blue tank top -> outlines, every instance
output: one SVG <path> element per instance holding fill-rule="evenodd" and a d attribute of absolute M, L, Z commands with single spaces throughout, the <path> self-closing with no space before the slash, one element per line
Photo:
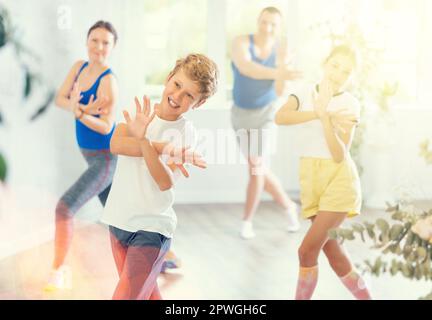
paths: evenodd
<path fill-rule="evenodd" d="M 78 120 L 76 120 L 76 137 L 79 147 L 87 149 L 99 150 L 110 149 L 110 140 L 115 128 L 115 124 L 110 133 L 106 135 L 100 133 L 91 129 Z M 108 69 L 101 74 L 96 80 L 95 82 L 88 90 L 81 92 L 82 97 L 80 101 L 81 104 L 86 105 L 88 104 L 91 96 L 93 95 L 95 101 L 97 98 L 97 90 L 99 86 L 101 79 L 105 76 L 112 73 L 111 69 Z M 88 66 L 88 62 L 85 62 L 80 69 L 75 79 L 75 82 L 78 78 L 78 77 L 84 68 Z M 93 115 L 96 117 L 101 117 L 98 115 Z"/>
<path fill-rule="evenodd" d="M 277 98 L 277 95 L 274 86 L 274 80 L 256 80 L 241 74 L 233 62 L 232 67 L 234 76 L 233 97 L 234 103 L 239 107 L 247 109 L 255 109 L 264 107 Z M 274 47 L 270 55 L 267 59 L 263 60 L 255 56 L 254 47 L 253 35 L 249 35 L 250 43 L 249 50 L 253 61 L 267 67 L 272 67 L 273 69 L 276 65 L 276 51 Z"/>

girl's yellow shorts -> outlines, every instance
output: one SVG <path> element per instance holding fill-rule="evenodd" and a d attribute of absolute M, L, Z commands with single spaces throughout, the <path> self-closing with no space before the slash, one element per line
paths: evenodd
<path fill-rule="evenodd" d="M 313 217 L 320 211 L 347 213 L 348 218 L 360 214 L 362 198 L 361 197 L 361 187 L 358 172 L 352 159 L 348 158 L 340 163 L 337 163 L 331 159 L 309 158 L 305 157 L 300 159 L 300 193 L 302 208 L 302 216 L 306 219 Z"/>

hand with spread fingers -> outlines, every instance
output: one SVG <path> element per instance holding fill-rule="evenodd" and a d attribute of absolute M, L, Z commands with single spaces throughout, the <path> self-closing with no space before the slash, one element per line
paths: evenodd
<path fill-rule="evenodd" d="M 122 111 L 127 125 L 128 130 L 131 135 L 139 140 L 145 139 L 145 135 L 148 127 L 154 118 L 156 114 L 157 105 L 155 105 L 154 110 L 151 110 L 150 100 L 147 96 L 143 96 L 143 104 L 141 105 L 137 97 L 135 97 L 136 110 L 136 114 L 134 119 L 132 119 L 127 111 Z"/>
<path fill-rule="evenodd" d="M 169 155 L 167 162 L 168 165 L 176 165 L 177 167 L 182 173 L 185 177 L 189 177 L 188 171 L 186 169 L 184 165 L 189 164 L 193 165 L 197 167 L 205 169 L 207 165 L 206 161 L 203 159 L 201 154 L 195 151 L 190 149 L 190 147 L 179 147 L 177 148 L 172 146 L 168 142 L 164 149 L 163 154 Z"/>
<path fill-rule="evenodd" d="M 95 101 L 93 94 L 90 98 L 89 103 L 82 109 L 86 114 L 95 115 L 103 115 L 108 114 L 108 109 L 105 107 L 107 106 L 109 101 L 108 97 L 104 96 L 98 97 Z"/>
<path fill-rule="evenodd" d="M 108 114 L 108 110 L 105 108 L 110 100 L 106 96 L 102 95 L 101 97 L 94 100 L 94 95 L 91 95 L 88 104 L 85 106 L 79 103 L 82 98 L 81 90 L 78 82 L 75 82 L 70 95 L 70 108 L 74 114 L 76 118 L 81 118 L 83 114 L 96 115 Z"/>

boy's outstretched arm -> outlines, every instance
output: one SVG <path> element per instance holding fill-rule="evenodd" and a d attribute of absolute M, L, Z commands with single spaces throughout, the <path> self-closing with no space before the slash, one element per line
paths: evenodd
<path fill-rule="evenodd" d="M 110 142 L 110 150 L 112 154 L 134 157 L 143 157 L 140 145 L 139 140 L 128 133 L 127 126 L 125 123 L 119 123 L 114 131 L 113 135 Z M 169 142 L 156 142 L 152 141 L 153 146 L 155 147 L 158 154 L 162 154 L 167 146 Z"/>
<path fill-rule="evenodd" d="M 127 124 L 121 123 L 116 126 L 116 128 L 110 142 L 110 150 L 113 154 L 126 156 L 133 157 L 143 157 L 143 154 L 140 143 L 140 140 L 134 137 L 129 135 L 127 129 Z M 151 142 L 151 144 L 156 151 L 159 157 L 163 153 L 165 146 L 166 148 L 167 143 Z M 167 165 L 173 173 L 179 169 L 187 178 L 189 175 L 188 173 L 183 166 L 180 169 L 178 165 L 172 164 Z"/>
<path fill-rule="evenodd" d="M 166 166 L 160 158 L 158 153 L 155 148 L 149 140 L 145 138 L 140 140 L 140 146 L 143 157 L 147 165 L 148 170 L 155 181 L 158 185 L 160 190 L 163 191 L 169 190 L 173 185 L 174 183 L 172 171 Z"/>
<path fill-rule="evenodd" d="M 174 172 L 178 170 L 186 177 L 189 177 L 188 171 L 184 168 L 184 163 L 188 162 L 195 166 L 202 168 L 206 168 L 206 164 L 200 155 L 192 151 L 186 150 L 183 148 L 176 148 L 167 142 L 157 142 L 151 141 L 151 144 L 159 155 L 166 154 L 171 156 L 175 156 L 175 161 L 167 164 L 170 169 Z M 139 140 L 128 133 L 127 125 L 123 123 L 117 124 L 117 126 L 111 139 L 110 146 L 111 153 L 119 155 L 134 157 L 143 157 L 143 156 Z"/>
<path fill-rule="evenodd" d="M 110 143 L 110 152 L 117 155 L 121 155 L 133 157 L 142 157 L 142 154 L 139 142 L 139 140 L 129 134 L 127 130 L 127 125 L 123 123 L 119 123 L 116 127 L 112 136 Z"/>
<path fill-rule="evenodd" d="M 173 186 L 173 176 L 171 171 L 161 160 L 157 152 L 150 141 L 146 137 L 146 133 L 149 125 L 153 120 L 156 114 L 156 110 L 151 110 L 150 99 L 144 95 L 142 107 L 137 97 L 135 97 L 136 112 L 134 120 L 132 119 L 127 111 L 123 111 L 124 119 L 125 117 L 128 132 L 132 137 L 138 140 L 142 155 L 146 163 L 149 172 L 161 191 L 165 191 L 169 189 Z"/>

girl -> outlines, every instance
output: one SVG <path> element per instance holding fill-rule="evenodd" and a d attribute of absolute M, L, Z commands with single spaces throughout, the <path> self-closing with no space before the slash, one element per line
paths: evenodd
<path fill-rule="evenodd" d="M 55 213 L 55 252 L 52 271 L 45 290 L 50 291 L 63 288 L 70 288 L 71 275 L 69 269 L 64 264 L 72 239 L 73 231 L 73 218 L 75 213 L 87 202 L 95 196 L 99 197 L 100 201 L 104 206 L 109 192 L 116 163 L 116 157 L 110 153 L 109 147 L 111 136 L 114 130 L 115 108 L 117 97 L 117 82 L 108 64 L 108 60 L 117 40 L 117 33 L 112 25 L 108 22 L 98 20 L 89 30 L 87 36 L 87 43 L 88 61 L 79 61 L 74 64 L 58 92 L 55 103 L 61 108 L 72 113 L 75 117 L 77 142 L 83 156 L 88 164 L 88 168 L 61 198 L 57 205 Z"/>
<path fill-rule="evenodd" d="M 344 91 L 357 64 L 356 53 L 349 46 L 338 46 L 333 49 L 323 64 L 323 77 L 320 83 L 297 95 L 291 95 L 286 104 L 276 113 L 276 123 L 280 125 L 301 124 L 301 134 L 297 135 L 302 138 L 300 168 L 300 180 L 302 211 L 304 218 L 310 219 L 312 224 L 305 237 L 298 251 L 300 266 L 296 295 L 296 299 L 310 299 L 316 286 L 318 275 L 318 255 L 323 250 L 332 268 L 344 284 L 357 299 L 371 299 L 370 294 L 359 274 L 354 270 L 348 256 L 340 244 L 335 240 L 330 240 L 327 233 L 330 229 L 339 227 L 346 217 L 352 217 L 360 213 L 361 203 L 361 194 L 359 178 L 356 167 L 350 156 L 349 151 L 360 111 L 359 101 L 348 92 Z"/>

